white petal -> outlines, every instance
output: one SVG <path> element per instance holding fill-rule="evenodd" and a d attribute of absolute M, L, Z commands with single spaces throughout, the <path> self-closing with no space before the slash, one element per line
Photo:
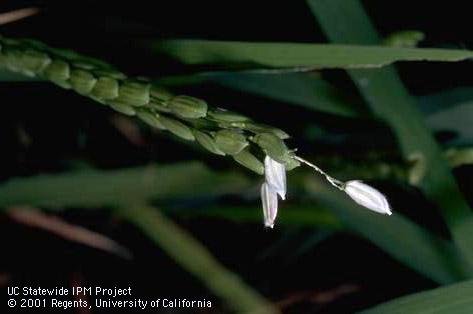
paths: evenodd
<path fill-rule="evenodd" d="M 264 219 L 264 223 L 266 227 L 273 228 L 275 220 L 277 215 L 278 205 L 277 193 L 273 190 L 271 188 L 267 183 L 263 183 L 261 189 L 261 196 L 263 208 Z"/>
<path fill-rule="evenodd" d="M 266 156 L 264 161 L 265 171 L 265 180 L 267 184 L 271 187 L 271 189 L 281 196 L 282 199 L 285 200 L 286 192 L 286 170 L 284 164 L 278 162 L 274 160 L 268 156 Z"/>
<path fill-rule="evenodd" d="M 344 191 L 358 204 L 376 212 L 384 214 L 391 215 L 392 213 L 388 202 L 386 198 L 382 193 L 370 186 L 358 180 L 355 180 L 346 182 Z"/>

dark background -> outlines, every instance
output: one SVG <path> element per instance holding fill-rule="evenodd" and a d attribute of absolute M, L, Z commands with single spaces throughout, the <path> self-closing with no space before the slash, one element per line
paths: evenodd
<path fill-rule="evenodd" d="M 0 27 L 0 34 L 11 37 L 29 37 L 42 40 L 53 46 L 69 48 L 106 60 L 130 75 L 157 77 L 190 71 L 179 65 L 158 59 L 138 43 L 139 39 L 160 38 L 200 38 L 221 40 L 325 42 L 323 34 L 303 1 L 262 2 L 136 1 L 121 2 L 75 1 L 1 1 L 0 12 L 28 6 L 38 6 L 43 10 L 36 16 Z M 404 294 L 435 287 L 434 283 L 401 265 L 368 242 L 350 234 L 337 233 L 296 259 L 287 260 L 295 243 L 306 241 L 314 232 L 306 228 L 278 228 L 272 231 L 264 229 L 261 224 L 240 224 L 214 218 L 182 219 L 175 215 L 178 222 L 209 248 L 220 261 L 273 301 L 281 301 L 299 293 L 333 292 L 341 287 L 354 286 L 354 291 L 325 302 L 314 302 L 308 297 L 286 308 L 287 313 L 349 313 Z M 160 163 L 200 159 L 216 170 L 236 167 L 232 162 L 209 156 L 192 146 L 183 145 L 166 135 L 143 131 L 144 145 L 136 145 L 123 136 L 109 120 L 110 112 L 89 100 L 49 84 L 16 82 L 0 84 L 0 144 L 3 160 L 0 166 L 0 179 L 4 181 L 11 177 L 58 172 L 74 168 L 78 162 L 86 162 L 98 168 L 109 169 L 156 162 Z M 7 285 L 67 286 L 79 282 L 86 286 L 132 286 L 137 297 L 209 298 L 218 305 L 218 299 L 210 294 L 199 282 L 180 268 L 135 228 L 122 221 L 110 217 L 108 209 L 93 211 L 72 209 L 60 215 L 66 220 L 105 234 L 131 250 L 135 257 L 131 262 L 81 245 L 72 243 L 43 231 L 15 223 L 6 215 L 0 213 L 0 287 L 4 290 Z M 395 150 L 395 142 L 388 130 L 374 122 L 360 121 L 310 112 L 260 97 L 252 96 L 209 84 L 183 89 L 186 93 L 203 97 L 211 103 L 225 102 L 228 108 L 248 113 L 260 121 L 280 127 L 294 135 L 293 145 L 308 150 L 314 146 L 322 152 L 354 154 L 376 147 Z M 382 36 L 400 30 L 413 29 L 425 32 L 426 38 L 420 46 L 472 48 L 470 9 L 467 1 L 428 3 L 409 1 L 364 1 L 365 6 Z M 423 95 L 454 87 L 472 85 L 471 62 L 451 64 L 428 63 L 404 63 L 398 66 L 403 79 L 413 95 Z M 305 137 L 302 126 L 314 122 L 334 136 L 343 136 L 346 146 L 328 139 L 315 141 Z M 356 99 L 357 91 L 342 71 L 332 71 L 323 75 Z M 415 190 L 406 198 L 403 189 L 387 186 L 398 203 L 423 204 L 424 200 Z M 464 167 L 455 171 L 465 192 L 471 188 L 471 168 Z M 445 233 L 444 225 L 431 215 L 423 223 L 441 234 Z M 33 140 L 26 148 L 19 139 L 18 130 L 20 125 Z M 368 132 L 374 134 L 368 142 L 361 140 Z M 273 106 L 270 115 L 265 108 L 269 105 Z M 276 242 L 278 250 L 268 251 Z M 287 244 L 280 240 L 289 237 Z"/>

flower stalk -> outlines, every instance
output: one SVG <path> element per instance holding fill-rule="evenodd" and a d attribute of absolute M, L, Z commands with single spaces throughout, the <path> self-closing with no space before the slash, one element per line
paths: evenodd
<path fill-rule="evenodd" d="M 174 95 L 153 84 L 147 79 L 129 77 L 108 64 L 98 60 L 83 56 L 71 51 L 52 48 L 38 41 L 9 39 L 0 36 L 0 67 L 28 76 L 45 79 L 65 89 L 70 89 L 126 115 L 135 116 L 155 128 L 168 131 L 184 140 L 195 141 L 210 152 L 219 155 L 229 155 L 240 164 L 257 173 L 266 175 L 261 189 L 265 226 L 273 228 L 278 209 L 278 194 L 283 201 L 286 197 L 286 171 L 293 169 L 302 163 L 324 176 L 331 185 L 346 193 L 357 203 L 373 211 L 390 215 L 391 211 L 385 196 L 375 189 L 357 180 L 342 182 L 332 177 L 314 164 L 294 154 L 294 150 L 289 150 L 284 141 L 290 136 L 282 130 L 252 121 L 249 117 L 220 108 L 211 107 L 204 100 L 186 95 Z M 264 164 L 257 158 L 265 155 Z"/>
<path fill-rule="evenodd" d="M 298 156 L 294 156 L 293 158 L 298 161 L 312 168 L 317 172 L 323 175 L 331 185 L 342 191 L 344 190 L 344 183 L 332 177 L 325 172 L 324 171 L 314 164 Z"/>

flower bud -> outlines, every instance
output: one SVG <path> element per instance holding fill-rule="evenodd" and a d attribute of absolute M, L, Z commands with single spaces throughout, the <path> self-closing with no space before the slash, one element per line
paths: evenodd
<path fill-rule="evenodd" d="M 191 130 L 188 126 L 181 122 L 168 117 L 160 116 L 159 115 L 159 120 L 166 129 L 172 133 L 182 138 L 190 141 L 194 141 L 196 139 L 195 138 Z"/>
<path fill-rule="evenodd" d="M 230 155 L 234 155 L 242 151 L 245 147 L 249 145 L 244 135 L 236 131 L 232 130 L 219 130 L 215 135 L 215 140 L 217 145 L 219 149 L 225 153 Z"/>
<path fill-rule="evenodd" d="M 161 112 L 167 113 L 171 113 L 171 110 L 168 108 L 167 103 L 162 101 L 151 98 L 149 103 L 147 107 L 156 111 Z"/>
<path fill-rule="evenodd" d="M 171 111 L 177 115 L 183 118 L 187 118 L 194 119 L 205 117 L 207 114 L 207 103 L 200 99 L 188 96 L 176 96 L 168 101 L 168 105 Z"/>
<path fill-rule="evenodd" d="M 262 148 L 263 151 L 273 159 L 279 162 L 284 164 L 289 162 L 291 158 L 289 154 L 289 151 L 283 141 L 275 135 L 271 133 L 261 133 L 253 136 L 253 141 Z"/>
<path fill-rule="evenodd" d="M 150 93 L 151 97 L 162 102 L 164 102 L 168 101 L 172 98 L 174 97 L 171 93 L 159 87 L 152 85 L 150 91 Z"/>
<path fill-rule="evenodd" d="M 150 97 L 150 84 L 141 82 L 133 81 L 124 81 L 120 86 L 119 90 L 119 94 L 117 100 L 118 101 L 128 104 L 132 106 L 143 106 L 149 103 Z"/>
<path fill-rule="evenodd" d="M 254 123 L 246 123 L 243 128 L 247 130 L 257 134 L 262 133 L 271 133 L 275 135 L 281 139 L 287 139 L 291 137 L 284 131 L 280 129 L 272 127 L 267 125 Z"/>
<path fill-rule="evenodd" d="M 86 95 L 90 94 L 97 81 L 97 79 L 90 73 L 86 71 L 78 69 L 75 69 L 71 70 L 69 83 L 70 83 L 72 88 L 78 93 L 82 95 Z"/>
<path fill-rule="evenodd" d="M 3 54 L 4 63 L 5 65 L 10 71 L 15 72 L 20 72 L 22 68 L 21 63 L 21 57 L 22 53 L 18 49 L 12 48 L 6 48 L 8 49 L 4 49 Z"/>
<path fill-rule="evenodd" d="M 261 175 L 264 174 L 264 167 L 261 161 L 256 158 L 249 150 L 250 149 L 246 148 L 237 154 L 233 156 L 234 160 L 238 162 L 240 164 Z"/>
<path fill-rule="evenodd" d="M 105 67 L 99 65 L 99 64 L 95 64 L 96 67 L 93 71 L 96 76 L 101 77 L 106 77 L 115 79 L 121 81 L 126 79 L 127 77 L 125 74 L 107 66 Z M 93 61 L 95 63 L 96 60 Z M 87 61 L 88 62 L 91 60 Z"/>
<path fill-rule="evenodd" d="M 136 112 L 133 107 L 130 106 L 122 103 L 112 101 L 112 102 L 109 103 L 109 106 L 113 109 L 123 114 L 130 116 L 132 116 L 136 114 Z"/>
<path fill-rule="evenodd" d="M 65 88 L 69 88 L 69 84 L 65 82 L 70 78 L 70 70 L 69 66 L 66 62 L 58 60 L 54 60 L 46 66 L 43 71 L 43 75 L 48 79 L 60 86 Z"/>
<path fill-rule="evenodd" d="M 263 208 L 264 220 L 264 224 L 266 227 L 273 228 L 274 224 L 277 214 L 278 208 L 278 204 L 277 193 L 271 189 L 267 183 L 263 183 L 261 189 L 261 196 Z"/>
<path fill-rule="evenodd" d="M 51 61 L 51 60 L 47 54 L 34 50 L 26 50 L 22 55 L 20 59 L 23 66 L 22 73 L 29 76 L 34 77 L 37 73 L 42 71 Z"/>
<path fill-rule="evenodd" d="M 244 122 L 249 120 L 249 118 L 240 114 L 224 109 L 220 108 L 215 108 L 217 109 L 210 110 L 208 113 L 209 117 L 213 119 L 214 120 L 221 122 Z"/>
<path fill-rule="evenodd" d="M 353 180 L 345 183 L 344 190 L 356 203 L 373 211 L 383 214 L 391 215 L 392 213 L 388 202 L 386 198 L 382 193 L 370 186 L 358 180 Z"/>
<path fill-rule="evenodd" d="M 143 121 L 149 125 L 156 128 L 161 129 L 166 129 L 165 127 L 159 119 L 159 114 L 146 110 L 138 110 L 137 112 L 137 116 Z"/>
<path fill-rule="evenodd" d="M 99 99 L 108 100 L 118 97 L 119 91 L 119 84 L 117 80 L 113 78 L 107 77 L 99 77 L 95 85 L 92 90 L 92 96 Z"/>
<path fill-rule="evenodd" d="M 215 154 L 224 156 L 226 154 L 220 150 L 217 146 L 214 139 L 211 136 L 204 132 L 202 132 L 196 129 L 193 129 L 192 131 L 195 138 L 198 143 L 205 148 L 211 152 Z"/>

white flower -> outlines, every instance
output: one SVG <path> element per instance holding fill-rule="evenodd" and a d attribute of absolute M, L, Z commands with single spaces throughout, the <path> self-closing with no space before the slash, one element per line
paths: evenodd
<path fill-rule="evenodd" d="M 358 180 L 353 180 L 345 183 L 344 187 L 344 191 L 358 204 L 378 213 L 390 215 L 392 214 L 389 204 L 386 198 L 382 193 L 370 186 Z"/>
<path fill-rule="evenodd" d="M 265 181 L 270 187 L 273 191 L 280 195 L 281 199 L 285 200 L 286 192 L 286 170 L 284 164 L 278 162 L 274 160 L 270 157 L 266 156 L 264 161 L 265 175 Z"/>
<path fill-rule="evenodd" d="M 284 164 L 279 163 L 268 156 L 266 156 L 264 161 L 265 171 L 265 181 L 261 188 L 261 197 L 263 206 L 264 220 L 265 227 L 273 228 L 278 209 L 278 194 L 284 201 L 286 194 L 286 172 Z"/>
<path fill-rule="evenodd" d="M 277 215 L 278 207 L 278 203 L 277 194 L 265 181 L 261 188 L 261 196 L 263 208 L 264 218 L 264 223 L 266 227 L 273 228 L 274 224 Z"/>

